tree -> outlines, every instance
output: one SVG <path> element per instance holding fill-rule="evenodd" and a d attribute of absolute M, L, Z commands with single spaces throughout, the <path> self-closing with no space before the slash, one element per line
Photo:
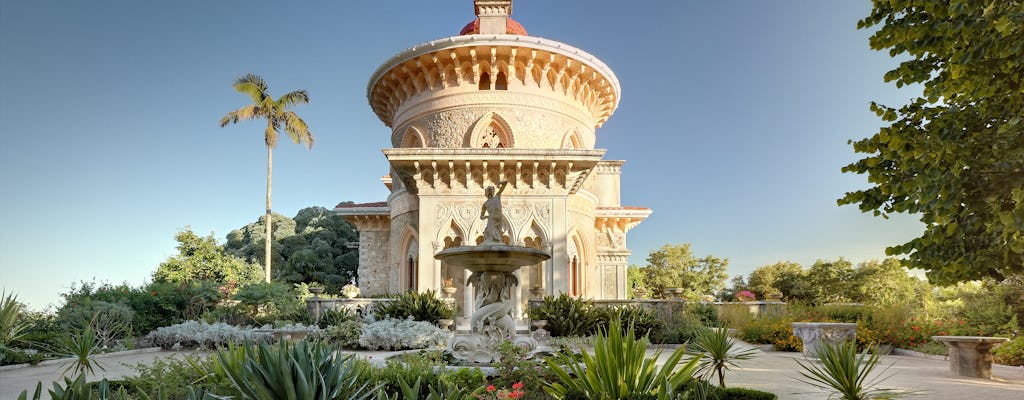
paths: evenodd
<path fill-rule="evenodd" d="M 305 122 L 297 114 L 287 109 L 293 106 L 308 103 L 308 96 L 305 90 L 293 91 L 285 94 L 275 100 L 268 92 L 268 87 L 262 78 L 253 74 L 247 74 L 235 80 L 233 86 L 236 91 L 249 96 L 253 103 L 230 112 L 220 120 L 220 127 L 243 120 L 264 119 L 268 122 L 264 134 L 264 138 L 267 151 L 267 179 L 265 224 L 265 282 L 271 282 L 271 232 L 272 228 L 271 203 L 272 173 L 272 151 L 278 142 L 279 131 L 283 128 L 295 144 L 304 143 L 308 149 L 312 147 L 314 139 Z"/>
<path fill-rule="evenodd" d="M 275 270 L 274 279 L 292 283 L 309 282 L 315 281 L 325 285 L 329 291 L 334 291 L 355 278 L 358 266 L 358 251 L 349 245 L 358 240 L 358 234 L 343 218 L 322 207 L 308 207 L 301 210 L 292 218 L 273 213 L 272 252 L 273 263 L 282 267 Z M 228 234 L 225 249 L 228 253 L 258 263 L 265 255 L 265 226 L 262 218 Z"/>
<path fill-rule="evenodd" d="M 223 283 L 233 281 L 239 284 L 251 283 L 259 280 L 259 267 L 236 257 L 226 254 L 221 246 L 217 244 L 213 234 L 206 237 L 200 237 L 186 227 L 178 232 L 175 237 L 179 244 L 177 247 L 179 254 L 170 258 L 159 265 L 153 276 L 155 282 L 166 282 L 178 284 L 185 283 L 189 284 L 199 281 L 209 281 Z"/>
<path fill-rule="evenodd" d="M 654 298 L 667 298 L 666 288 L 684 288 L 684 298 L 695 299 L 704 294 L 710 294 L 724 287 L 724 283 L 727 276 L 725 272 L 729 259 L 721 259 L 710 255 L 703 258 L 698 258 L 693 255 L 690 249 L 690 243 L 679 245 L 665 245 L 659 249 L 651 251 L 647 260 L 648 264 L 643 270 L 644 274 L 644 282 Z"/>
<path fill-rule="evenodd" d="M 854 267 L 850 261 L 841 258 L 836 261 L 817 260 L 806 273 L 807 282 L 814 295 L 813 300 L 815 304 L 857 301 L 858 297 L 856 290 L 859 286 L 855 281 L 856 275 Z"/>
<path fill-rule="evenodd" d="M 916 278 L 908 274 L 906 270 L 897 259 L 888 258 L 880 262 L 876 260 L 866 262 L 859 264 L 854 281 L 859 285 L 856 289 L 858 296 L 855 300 L 871 306 L 887 306 L 895 304 L 905 304 L 910 303 L 915 299 L 918 286 L 921 282 Z"/>
<path fill-rule="evenodd" d="M 853 143 L 854 150 L 868 156 L 843 168 L 843 172 L 867 174 L 872 187 L 847 193 L 838 204 L 857 204 L 861 210 L 885 217 L 893 213 L 918 214 L 925 225 L 924 234 L 906 243 L 888 248 L 888 255 L 908 255 L 902 262 L 906 267 L 924 269 L 931 283 L 946 284 L 989 277 L 999 280 L 1024 271 L 1024 75 L 1024 6 L 1020 0 L 995 1 L 989 0 L 913 0 L 901 1 L 875 0 L 871 15 L 857 23 L 860 29 L 878 29 L 870 38 L 871 48 L 907 58 L 883 77 L 897 86 L 922 84 L 923 94 L 903 105 L 895 108 L 873 103 L 870 108 L 886 123 L 874 136 Z"/>
<path fill-rule="evenodd" d="M 752 271 L 749 275 L 747 283 L 747 288 L 761 298 L 773 293 L 779 293 L 788 298 L 795 295 L 802 296 L 804 281 L 804 272 L 802 268 L 799 264 L 793 262 L 785 261 L 759 267 Z"/>

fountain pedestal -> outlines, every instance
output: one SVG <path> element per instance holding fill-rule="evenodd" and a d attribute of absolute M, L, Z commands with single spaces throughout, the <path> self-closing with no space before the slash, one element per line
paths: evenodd
<path fill-rule="evenodd" d="M 514 272 L 523 266 L 532 265 L 551 258 L 548 254 L 535 248 L 489 243 L 476 246 L 463 246 L 446 249 L 436 254 L 435 258 L 452 265 L 464 267 L 472 273 L 465 284 L 474 286 L 475 292 L 474 310 L 470 319 L 470 335 L 456 335 L 448 345 L 454 357 L 473 362 L 483 363 L 495 361 L 498 356 L 498 346 L 505 341 L 511 341 L 515 345 L 531 351 L 537 348 L 537 342 L 528 336 L 517 336 L 515 324 L 512 314 L 514 307 L 514 294 L 520 284 Z"/>

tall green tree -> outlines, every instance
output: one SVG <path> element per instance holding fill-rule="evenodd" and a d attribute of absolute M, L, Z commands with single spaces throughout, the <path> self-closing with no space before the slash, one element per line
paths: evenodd
<path fill-rule="evenodd" d="M 807 289 L 804 277 L 805 273 L 800 265 L 797 263 L 785 261 L 759 267 L 752 271 L 748 276 L 747 285 L 748 289 L 761 298 L 769 294 L 776 293 L 780 293 L 787 298 L 804 296 Z"/>
<path fill-rule="evenodd" d="M 812 301 L 816 304 L 850 302 L 859 300 L 857 289 L 859 285 L 856 281 L 856 271 L 850 261 L 841 258 L 835 261 L 827 260 L 818 260 L 810 267 L 806 274 L 807 282 L 814 296 Z"/>
<path fill-rule="evenodd" d="M 659 298 L 670 297 L 665 290 L 669 288 L 684 288 L 684 298 L 695 299 L 705 294 L 710 294 L 723 288 L 727 275 L 725 271 L 728 264 L 728 259 L 721 259 L 710 255 L 702 258 L 695 257 L 690 249 L 690 243 L 678 245 L 667 244 L 659 249 L 651 251 L 647 260 L 648 265 L 642 269 L 644 274 L 643 282 L 652 293 L 652 297 Z"/>
<path fill-rule="evenodd" d="M 926 270 L 930 282 L 944 284 L 990 277 L 998 280 L 1024 272 L 1024 60 L 1024 3 L 1020 0 L 874 0 L 872 13 L 857 24 L 861 29 L 877 29 L 870 39 L 871 49 L 888 51 L 891 56 L 905 58 L 898 67 L 886 73 L 884 79 L 898 87 L 917 84 L 924 88 L 922 94 L 898 108 L 872 103 L 871 108 L 886 124 L 873 136 L 853 143 L 854 150 L 868 156 L 843 168 L 844 172 L 867 174 L 871 187 L 847 193 L 838 204 L 857 204 L 862 211 L 884 216 L 894 213 L 918 214 L 926 227 L 921 237 L 887 249 L 888 255 L 906 255 L 904 266 Z"/>
<path fill-rule="evenodd" d="M 264 134 L 264 138 L 267 151 L 267 172 L 265 244 L 265 280 L 270 283 L 272 258 L 271 253 L 272 222 L 271 211 L 272 173 L 272 152 L 277 143 L 280 130 L 284 130 L 295 144 L 304 144 L 310 149 L 313 145 L 314 139 L 305 121 L 288 109 L 295 105 L 308 103 L 308 96 L 305 90 L 298 90 L 287 93 L 276 99 L 271 96 L 266 83 L 261 77 L 253 74 L 246 74 L 236 80 L 233 86 L 235 90 L 250 97 L 253 103 L 230 112 L 220 120 L 221 127 L 244 120 L 265 119 L 267 124 Z"/>
<path fill-rule="evenodd" d="M 207 281 L 221 283 L 225 283 L 233 281 L 239 284 L 245 284 L 258 281 L 260 277 L 259 267 L 237 257 L 226 254 L 223 247 L 217 244 L 216 240 L 212 234 L 205 237 L 200 237 L 186 227 L 178 232 L 174 237 L 179 243 L 177 247 L 179 254 L 171 257 L 159 265 L 157 269 L 153 274 L 154 282 L 166 282 L 178 284 L 191 284 L 197 281 Z"/>
<path fill-rule="evenodd" d="M 858 296 L 855 300 L 867 305 L 880 306 L 887 306 L 895 304 L 909 304 L 917 297 L 917 290 L 922 283 L 918 278 L 910 275 L 897 259 L 887 258 L 882 261 L 873 260 L 859 264 L 854 281 L 859 285 L 856 289 Z"/>

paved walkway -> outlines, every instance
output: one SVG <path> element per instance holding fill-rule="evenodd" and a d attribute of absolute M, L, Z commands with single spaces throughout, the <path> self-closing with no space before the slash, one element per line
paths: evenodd
<path fill-rule="evenodd" d="M 893 364 L 887 372 L 893 375 L 880 386 L 917 393 L 912 398 L 942 400 L 980 399 L 993 400 L 1024 400 L 1024 367 L 993 366 L 993 380 L 951 377 L 948 371 L 948 362 L 943 360 L 900 356 L 882 356 L 883 365 Z M 784 400 L 819 400 L 827 398 L 826 394 L 815 392 L 813 388 L 796 380 L 800 377 L 797 360 L 804 360 L 799 353 L 779 352 L 767 352 L 754 359 L 742 363 L 740 368 L 726 373 L 725 381 L 728 386 L 747 387 L 774 393 Z M 57 380 L 62 369 L 58 362 L 45 365 L 13 369 L 0 370 L 0 400 L 15 399 L 22 390 L 33 390 L 37 382 L 44 381 L 44 394 L 51 381 Z M 89 379 L 119 378 L 136 374 L 132 367 L 141 362 L 149 363 L 158 358 L 174 357 L 179 358 L 196 352 L 159 351 L 109 355 L 99 359 L 107 370 Z M 385 357 L 387 353 L 373 352 L 359 352 L 363 356 L 372 356 L 375 360 Z"/>

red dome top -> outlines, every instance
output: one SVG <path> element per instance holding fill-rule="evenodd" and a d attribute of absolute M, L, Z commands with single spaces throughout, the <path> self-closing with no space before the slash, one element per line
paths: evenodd
<path fill-rule="evenodd" d="M 518 22 L 509 17 L 506 24 L 506 34 L 523 35 L 528 35 L 528 34 L 524 27 Z M 459 35 L 479 34 L 479 26 L 480 22 L 478 17 L 464 27 L 460 31 Z"/>

